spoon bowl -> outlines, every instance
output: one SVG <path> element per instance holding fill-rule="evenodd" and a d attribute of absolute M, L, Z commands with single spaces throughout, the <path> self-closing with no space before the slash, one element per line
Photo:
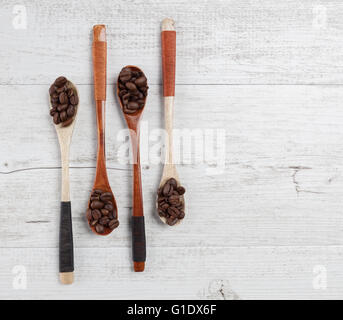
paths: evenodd
<path fill-rule="evenodd" d="M 170 164 L 166 163 L 163 170 L 162 177 L 160 182 L 159 189 L 160 190 L 169 179 L 173 178 L 175 179 L 177 183 L 177 187 L 181 186 L 180 180 L 174 164 Z M 184 195 L 180 195 L 180 202 L 183 206 L 185 213 L 185 202 Z M 158 215 L 160 219 L 163 223 L 167 224 L 167 219 L 159 214 Z M 158 203 L 158 194 L 156 197 L 156 207 L 157 213 L 159 212 Z M 181 224 L 179 223 L 184 219 L 177 219 L 177 221 L 173 226 Z"/>
<path fill-rule="evenodd" d="M 144 106 L 138 109 L 133 113 L 125 113 L 124 111 L 124 107 L 121 99 L 119 95 L 120 90 L 119 85 L 119 78 L 116 85 L 117 93 L 116 91 L 117 95 L 121 109 L 122 109 L 125 119 L 130 130 L 131 129 L 136 128 L 146 104 L 146 95 L 144 98 Z M 142 72 L 142 70 L 136 66 L 130 65 L 128 65 L 123 68 L 127 68 L 131 69 L 134 72 Z"/>
<path fill-rule="evenodd" d="M 102 190 L 103 192 L 107 192 L 111 193 L 112 197 L 111 196 L 111 201 L 113 205 L 114 218 L 118 219 L 117 208 L 116 200 L 110 187 L 107 183 L 106 185 L 106 181 L 99 179 L 99 181 L 96 180 L 91 193 L 92 195 L 95 190 Z M 89 225 L 89 226 L 94 233 L 98 235 L 104 236 L 109 234 L 115 229 L 113 229 L 106 227 L 104 228 L 104 232 L 102 233 L 98 233 L 96 230 L 95 226 L 93 226 Z M 89 208 L 90 206 L 91 200 L 89 198 L 88 207 Z"/>
<path fill-rule="evenodd" d="M 75 124 L 75 120 L 78 112 L 79 106 L 79 102 L 75 107 L 75 112 L 72 118 L 71 117 L 72 121 L 67 125 L 66 124 L 62 122 L 58 124 L 54 124 L 59 140 L 61 136 L 63 140 L 69 137 L 71 138 Z M 76 86 L 69 80 L 68 81 L 65 86 L 69 89 L 70 88 L 74 90 L 75 94 L 79 97 L 79 93 Z M 51 110 L 52 108 L 52 104 L 50 99 L 49 98 L 50 108 Z"/>

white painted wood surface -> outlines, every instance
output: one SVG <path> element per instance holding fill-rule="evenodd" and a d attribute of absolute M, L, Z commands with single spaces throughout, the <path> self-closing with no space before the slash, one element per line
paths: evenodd
<path fill-rule="evenodd" d="M 343 182 L 343 59 L 343 4 L 340 0 L 236 1 L 66 1 L 52 2 L 47 0 L 24 2 L 27 14 L 27 29 L 14 29 L 13 1 L 0 0 L 0 106 L 0 193 L 0 299 L 17 299 L 96 299 L 171 298 L 230 299 L 343 298 L 343 219 L 342 212 Z M 146 216 L 147 248 L 146 273 L 134 274 L 131 264 L 131 237 L 129 223 L 131 200 L 131 166 L 121 162 L 120 134 L 125 127 L 112 85 L 122 66 L 132 64 L 140 66 L 149 77 L 150 91 L 143 117 L 142 135 L 148 130 L 151 139 L 163 123 L 163 101 L 161 92 L 160 43 L 160 21 L 167 16 L 175 18 L 177 31 L 177 62 L 174 128 L 225 130 L 225 171 L 219 175 L 208 174 L 209 163 L 205 160 L 177 165 L 180 178 L 186 187 L 187 217 L 176 229 L 163 225 L 154 212 L 155 194 L 161 175 L 162 165 L 145 161 L 142 172 Z M 107 160 L 111 185 L 117 200 L 121 226 L 108 237 L 96 237 L 87 227 L 84 214 L 95 173 L 96 131 L 91 68 L 91 29 L 95 23 L 106 23 L 108 32 Z M 51 82 L 62 73 L 79 87 L 80 107 L 72 142 L 70 175 L 75 251 L 75 283 L 67 288 L 58 282 L 58 233 L 60 186 L 59 150 L 57 137 L 48 112 L 47 91 Z M 18 288 L 16 280 L 22 265 L 26 269 L 27 289 Z M 327 277 L 326 290 L 318 287 L 318 273 Z M 142 161 L 148 155 L 142 148 Z M 155 141 L 146 143 L 152 148 Z"/>

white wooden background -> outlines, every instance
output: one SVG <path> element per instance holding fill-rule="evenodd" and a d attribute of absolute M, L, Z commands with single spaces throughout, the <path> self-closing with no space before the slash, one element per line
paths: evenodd
<path fill-rule="evenodd" d="M 0 0 L 0 195 L 0 299 L 176 299 L 230 299 L 343 298 L 343 19 L 343 4 L 341 0 L 229 1 L 174 0 L 78 1 L 14 1 Z M 132 168 L 119 163 L 117 134 L 125 126 L 113 93 L 113 83 L 122 66 L 132 64 L 140 66 L 149 77 L 150 93 L 144 116 L 150 130 L 163 127 L 163 113 L 161 96 L 160 23 L 165 16 L 174 17 L 177 26 L 176 128 L 226 129 L 226 168 L 222 175 L 206 175 L 207 163 L 182 164 L 177 167 L 187 190 L 188 213 L 184 223 L 175 228 L 168 228 L 159 221 L 154 211 L 154 195 L 161 173 L 162 165 L 144 164 L 143 179 L 147 240 L 146 272 L 137 274 L 132 271 L 130 221 Z M 95 174 L 96 132 L 92 87 L 91 28 L 96 23 L 107 24 L 108 44 L 107 153 L 110 182 L 117 199 L 121 226 L 108 237 L 96 237 L 87 226 L 83 215 Z M 58 234 L 60 186 L 59 152 L 56 135 L 48 114 L 47 91 L 53 80 L 63 73 L 79 87 L 81 101 L 71 152 L 71 186 L 75 255 L 75 284 L 63 287 L 58 280 Z M 16 29 L 14 5 L 25 5 L 27 16 L 27 29 Z M 21 289 L 15 285 L 17 267 L 26 269 L 27 289 Z M 318 269 L 325 286 L 317 287 Z"/>

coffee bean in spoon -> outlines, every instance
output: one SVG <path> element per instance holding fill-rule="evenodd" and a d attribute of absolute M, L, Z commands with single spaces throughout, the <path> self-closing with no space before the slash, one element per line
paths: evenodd
<path fill-rule="evenodd" d="M 147 95 L 148 88 L 147 83 L 147 79 L 142 71 L 136 71 L 129 67 L 124 67 L 121 71 L 119 75 L 119 80 L 118 86 L 120 90 L 119 94 L 123 107 L 123 111 L 128 114 L 133 114 L 138 110 L 144 107 L 145 102 L 145 98 Z"/>
<path fill-rule="evenodd" d="M 171 178 L 166 181 L 164 185 L 159 188 L 158 193 L 158 201 L 157 199 L 158 207 L 158 212 L 160 216 L 165 218 L 168 225 L 172 226 L 176 224 L 178 220 L 182 220 L 185 216 L 184 209 L 184 204 L 182 195 L 185 193 L 185 188 L 177 185 L 177 181 L 173 178 Z"/>
<path fill-rule="evenodd" d="M 92 192 L 90 199 L 89 207 L 87 210 L 86 215 L 89 225 L 95 228 L 96 233 L 103 234 L 107 228 L 113 230 L 119 226 L 119 222 L 117 218 L 117 214 L 114 209 L 112 201 L 112 195 L 110 192 L 106 192 L 97 189 Z"/>
<path fill-rule="evenodd" d="M 76 113 L 76 109 L 79 101 L 77 93 L 74 87 L 68 79 L 62 76 L 58 77 L 50 87 L 49 90 L 50 99 L 52 108 L 50 110 L 50 114 L 53 118 L 53 122 L 57 125 L 60 124 L 64 127 L 69 126 L 73 121 L 74 117 Z"/>

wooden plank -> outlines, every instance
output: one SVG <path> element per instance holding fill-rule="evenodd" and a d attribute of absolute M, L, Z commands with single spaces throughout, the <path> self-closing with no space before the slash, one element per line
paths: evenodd
<path fill-rule="evenodd" d="M 62 0 L 56 3 L 46 0 L 35 2 L 26 2 L 27 24 L 26 29 L 15 29 L 14 23 L 18 13 L 13 13 L 14 5 L 12 1 L 3 0 L 0 10 L 0 38 L 2 42 L 0 57 L 1 75 L 0 84 L 50 84 L 57 75 L 64 74 L 77 84 L 92 84 L 91 65 L 91 27 L 98 22 L 108 25 L 108 80 L 112 83 L 123 65 L 132 64 L 140 66 L 145 72 L 153 84 L 161 84 L 160 59 L 160 24 L 163 17 L 170 16 L 176 20 L 177 32 L 177 83 L 182 84 L 278 84 L 311 83 L 332 84 L 343 83 L 343 67 L 341 61 L 343 50 L 342 20 L 343 6 L 341 0 L 332 0 L 319 3 L 312 0 L 299 1 L 293 0 L 279 2 L 271 0 L 255 1 L 225 1 L 221 0 L 205 1 L 193 0 L 163 1 L 145 0 L 109 2 L 105 0 L 73 2 Z"/>
<path fill-rule="evenodd" d="M 1 299 L 120 299 L 322 299 L 342 299 L 343 276 L 341 271 L 343 264 L 343 247 L 317 247 L 241 248 L 210 248 L 205 246 L 193 248 L 148 247 L 148 259 L 145 272 L 141 274 L 133 273 L 129 250 L 114 245 L 110 248 L 91 248 L 77 249 L 75 253 L 75 283 L 67 288 L 58 283 L 57 249 L 38 248 L 34 249 L 0 249 L 0 273 Z M 26 275 L 26 289 L 21 289 L 22 282 L 18 285 L 18 279 L 22 280 Z"/>
<path fill-rule="evenodd" d="M 179 128 L 223 128 L 226 134 L 226 169 L 219 175 L 208 174 L 209 163 L 203 162 L 179 165 L 180 176 L 188 191 L 186 195 L 188 213 L 184 224 L 172 230 L 162 226 L 156 217 L 154 206 L 155 196 L 161 173 L 161 165 L 150 163 L 143 164 L 143 182 L 149 246 L 160 246 L 162 242 L 174 247 L 183 246 L 186 240 L 189 246 L 337 245 L 342 245 L 342 224 L 341 213 L 342 179 L 341 175 L 343 150 L 341 144 L 343 135 L 341 102 L 343 94 L 340 86 L 236 86 L 184 87 L 180 86 L 177 94 L 175 125 Z M 6 224 L 0 224 L 0 247 L 57 247 L 60 188 L 59 152 L 56 135 L 47 111 L 48 107 L 45 100 L 46 86 L 10 86 L 0 87 L 0 100 L 6 102 L 10 115 L 0 119 L 0 135 L 11 139 L 1 139 L 0 148 L 7 151 L 1 162 L 1 180 L 0 193 L 6 195 L 0 203 L 0 209 L 8 218 Z M 110 238 L 97 238 L 89 231 L 83 216 L 94 177 L 96 138 L 94 112 L 89 86 L 80 86 L 81 107 L 75 130 L 71 153 L 71 191 L 75 240 L 76 247 L 109 247 L 114 243 L 121 247 L 131 247 L 129 224 L 131 201 L 131 166 L 119 163 L 118 151 L 122 144 L 117 139 L 117 135 L 124 126 L 122 118 L 110 92 L 107 110 L 107 150 L 110 181 L 118 203 L 121 226 Z M 162 126 L 162 112 L 158 86 L 152 86 L 144 119 L 150 132 Z M 12 130 L 20 123 L 20 130 Z M 34 108 L 27 105 L 28 98 Z M 17 202 L 18 194 L 22 200 Z"/>
<path fill-rule="evenodd" d="M 286 168 L 293 172 L 297 166 L 310 167 L 320 166 L 333 171 L 340 165 L 343 150 L 341 144 L 343 133 L 343 113 L 340 106 L 343 96 L 342 86 L 178 86 L 176 95 L 174 124 L 176 129 L 200 129 L 200 136 L 205 137 L 205 129 L 224 129 L 226 136 L 226 162 L 228 166 L 272 167 L 276 170 Z M 0 86 L 0 99 L 4 102 L 7 112 L 0 119 L 0 133 L 2 137 L 12 137 L 0 140 L 0 149 L 8 151 L 0 163 L 0 172 L 7 172 L 34 167 L 55 167 L 59 165 L 59 152 L 56 136 L 48 110 L 47 85 L 37 86 Z M 94 106 L 91 86 L 79 86 L 80 96 L 80 110 L 75 128 L 71 149 L 71 166 L 95 166 L 96 144 L 96 128 Z M 107 119 L 107 157 L 109 166 L 124 169 L 129 168 L 119 162 L 124 159 L 119 154 L 123 145 L 121 138 L 122 130 L 126 128 L 118 103 L 115 99 L 112 87 L 108 86 Z M 150 148 L 156 145 L 156 138 L 163 125 L 163 105 L 160 96 L 160 87 L 152 85 L 150 89 L 147 105 L 143 114 L 142 141 L 144 145 L 149 142 Z M 196 150 L 186 150 L 182 162 L 186 164 L 187 156 Z M 208 161 L 202 153 L 197 160 L 208 165 Z M 142 154 L 143 160 L 149 156 L 143 147 Z M 19 125 L 19 130 L 12 130 Z M 196 168 L 198 163 L 193 163 Z"/>

